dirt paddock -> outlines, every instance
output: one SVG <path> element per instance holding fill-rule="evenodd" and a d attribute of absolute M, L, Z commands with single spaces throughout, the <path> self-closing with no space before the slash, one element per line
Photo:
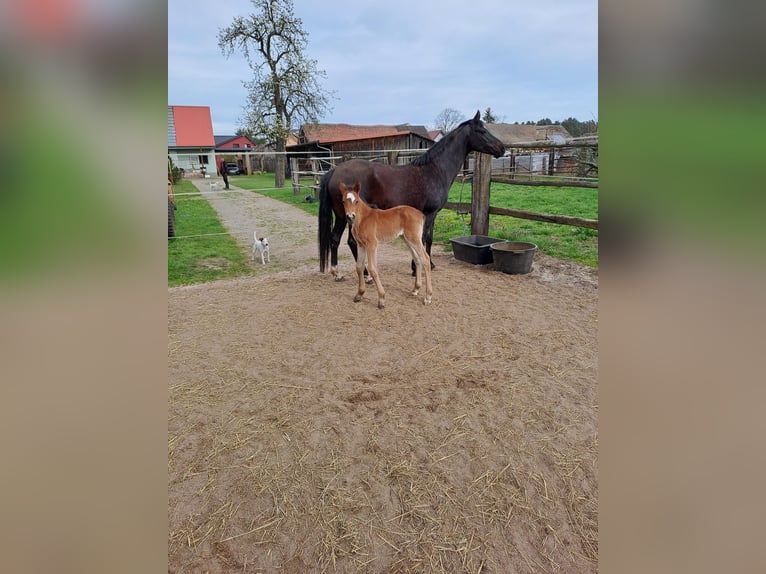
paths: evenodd
<path fill-rule="evenodd" d="M 169 289 L 169 572 L 376 572 L 597 572 L 598 496 L 597 455 L 597 276 L 594 270 L 537 254 L 532 272 L 522 276 L 504 275 L 487 266 L 471 266 L 434 247 L 433 304 L 427 307 L 409 294 L 412 284 L 405 246 L 390 246 L 380 255 L 380 274 L 387 291 L 387 308 L 378 310 L 373 287 L 359 304 L 351 302 L 357 286 L 348 257 L 341 260 L 349 280 L 338 282 L 319 272 L 317 260 L 279 261 L 289 232 L 282 219 L 278 226 L 267 216 L 271 206 L 284 218 L 285 211 L 258 198 L 252 217 L 270 236 L 275 271 L 258 276 Z M 315 219 L 296 214 L 293 228 L 304 226 L 305 256 L 316 251 Z M 223 200 L 215 209 L 243 211 L 242 202 Z"/>

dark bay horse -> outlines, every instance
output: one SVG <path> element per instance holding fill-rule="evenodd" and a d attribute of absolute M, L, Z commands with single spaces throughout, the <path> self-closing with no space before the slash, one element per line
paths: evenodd
<path fill-rule="evenodd" d="M 399 205 L 409 205 L 424 213 L 425 220 L 422 241 L 430 258 L 434 220 L 447 201 L 450 187 L 470 152 L 475 151 L 499 157 L 505 152 L 503 144 L 486 129 L 477 110 L 475 117 L 460 124 L 420 156 L 407 165 L 393 166 L 362 160 L 352 160 L 342 163 L 325 174 L 321 180 L 319 194 L 319 245 L 320 271 L 325 272 L 329 256 L 331 273 L 337 281 L 344 277 L 338 271 L 338 247 L 347 222 L 340 185 L 342 181 L 349 187 L 360 181 L 360 197 L 367 203 L 383 210 Z M 352 233 L 348 233 L 348 244 L 356 260 L 357 246 Z"/>

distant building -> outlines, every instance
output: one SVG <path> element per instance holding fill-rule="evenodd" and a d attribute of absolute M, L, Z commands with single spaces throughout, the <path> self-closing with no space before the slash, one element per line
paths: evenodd
<path fill-rule="evenodd" d="M 432 130 L 428 132 L 429 136 L 435 143 L 437 142 L 444 137 L 445 133 L 440 129 L 435 129 L 437 130 Z"/>
<path fill-rule="evenodd" d="M 515 124 L 497 123 L 495 124 L 486 124 L 486 128 L 496 137 L 502 141 L 506 148 L 512 147 L 514 143 L 525 143 L 539 141 L 543 142 L 548 141 L 557 141 L 562 142 L 572 138 L 568 131 L 561 125 L 547 125 L 543 126 L 533 125 Z"/>
<path fill-rule="evenodd" d="M 561 144 L 572 138 L 569 133 L 562 125 L 536 125 L 522 124 L 490 123 L 485 126 L 493 135 L 502 141 L 507 150 L 505 157 L 492 159 L 492 167 L 494 171 L 533 175 L 534 174 L 548 174 L 561 173 L 564 167 L 564 163 L 569 161 L 569 151 L 563 152 L 559 149 L 552 151 L 544 149 L 544 144 L 556 143 Z M 514 144 L 531 144 L 539 141 L 542 147 L 538 150 L 532 148 L 514 149 Z"/>
<path fill-rule="evenodd" d="M 358 152 L 408 150 L 426 150 L 434 143 L 425 127 L 405 124 L 395 126 L 379 125 L 364 126 L 345 124 L 303 124 L 298 133 L 298 143 L 287 147 L 287 152 L 299 152 L 305 154 L 344 156 L 344 159 L 355 156 Z"/>
<path fill-rule="evenodd" d="M 168 154 L 175 165 L 183 170 L 186 177 L 195 176 L 216 175 L 215 154 L 215 145 L 210 110 L 209 106 L 184 106 L 168 105 Z"/>
<path fill-rule="evenodd" d="M 218 156 L 218 166 L 219 170 L 222 162 L 231 163 L 236 163 L 242 173 L 250 174 L 254 171 L 253 167 L 252 157 L 244 154 L 241 152 L 254 151 L 257 149 L 257 145 L 248 137 L 244 135 L 220 135 L 214 136 L 215 142 L 215 150 Z"/>

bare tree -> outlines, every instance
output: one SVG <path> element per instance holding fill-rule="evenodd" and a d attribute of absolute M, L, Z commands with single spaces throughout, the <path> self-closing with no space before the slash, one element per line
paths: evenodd
<path fill-rule="evenodd" d="M 456 110 L 451 108 L 445 108 L 436 116 L 434 125 L 435 129 L 441 129 L 446 134 L 466 119 L 463 114 Z"/>
<path fill-rule="evenodd" d="M 333 94 L 322 89 L 319 80 L 326 77 L 325 71 L 317 69 L 317 62 L 306 58 L 304 51 L 307 45 L 308 34 L 302 29 L 302 21 L 294 15 L 293 0 L 250 0 L 256 12 L 246 18 L 236 16 L 229 27 L 219 30 L 218 37 L 219 46 L 226 57 L 241 49 L 254 74 L 253 80 L 243 83 L 248 90 L 248 95 L 244 121 L 247 128 L 254 134 L 261 134 L 274 144 L 277 152 L 275 175 L 275 187 L 283 187 L 285 179 L 285 145 L 292 128 L 302 123 L 317 123 L 319 118 L 329 111 L 329 99 Z"/>

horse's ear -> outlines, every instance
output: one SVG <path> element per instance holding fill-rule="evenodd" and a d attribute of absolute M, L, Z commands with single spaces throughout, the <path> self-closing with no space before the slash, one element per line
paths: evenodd
<path fill-rule="evenodd" d="M 339 184 L 339 188 L 341 192 L 341 193 L 345 193 L 347 190 L 347 188 L 344 182 L 340 182 Z"/>
<path fill-rule="evenodd" d="M 473 119 L 474 122 L 478 122 L 480 119 L 480 112 L 481 111 L 477 110 L 476 114 Z"/>
<path fill-rule="evenodd" d="M 353 189 L 354 192 L 358 193 L 360 192 L 360 182 L 358 181 L 354 184 Z"/>

